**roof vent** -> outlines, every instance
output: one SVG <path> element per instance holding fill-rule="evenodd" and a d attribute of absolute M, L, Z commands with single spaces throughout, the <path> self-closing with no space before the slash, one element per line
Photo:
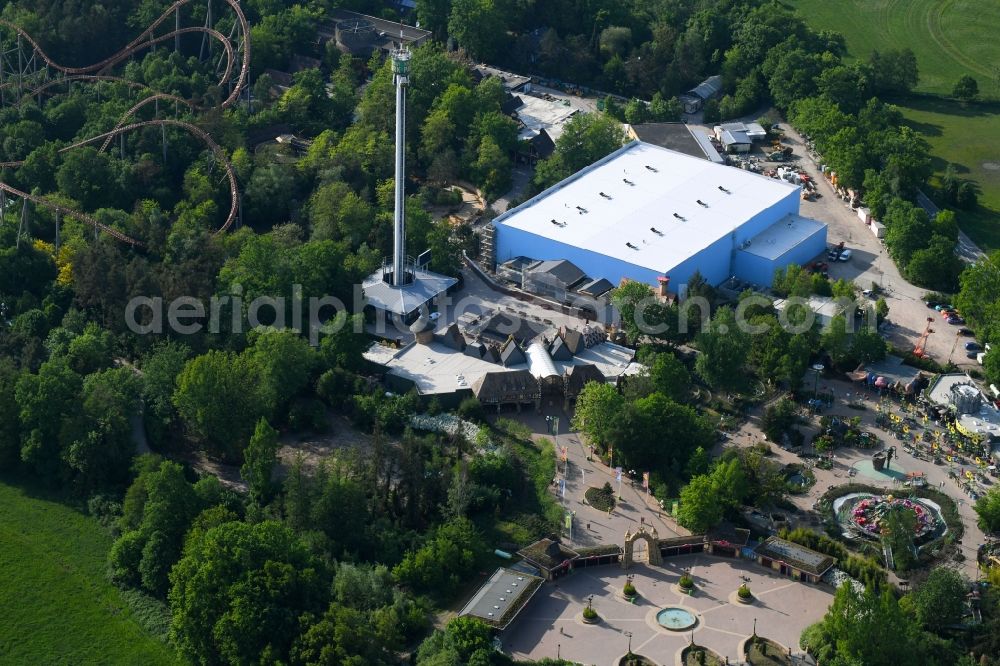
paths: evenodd
<path fill-rule="evenodd" d="M 704 207 L 708 207 L 708 204 L 707 204 L 699 199 L 698 198 L 697 203 L 700 205 Z"/>
<path fill-rule="evenodd" d="M 650 227 L 650 231 L 654 233 L 655 234 L 662 236 L 664 234 L 663 233 L 654 227 Z"/>
<path fill-rule="evenodd" d="M 630 242 L 627 242 L 626 245 L 628 248 L 633 249 L 638 249 L 638 247 L 634 245 Z"/>
<path fill-rule="evenodd" d="M 645 168 L 650 171 L 654 172 L 658 172 L 658 169 L 655 168 L 649 165 L 645 165 Z"/>
<path fill-rule="evenodd" d="M 673 212 L 673 216 L 678 219 L 684 221 L 687 219 L 675 212 L 674 214 Z"/>
<path fill-rule="evenodd" d="M 612 199 L 612 197 L 604 192 L 602 191 L 598 194 L 602 197 L 606 199 Z"/>
<path fill-rule="evenodd" d="M 635 186 L 634 182 L 633 182 L 626 178 L 623 178 L 623 182 L 631 186 Z"/>
<path fill-rule="evenodd" d="M 552 224 L 557 226 L 561 228 L 567 226 L 567 222 L 561 222 L 555 219 L 551 219 L 550 221 Z"/>
<path fill-rule="evenodd" d="M 721 185 L 717 188 L 721 191 L 725 193 L 730 194 L 731 192 L 730 190 Z"/>
<path fill-rule="evenodd" d="M 581 214 L 586 213 L 589 211 L 585 208 L 581 206 L 577 205 L 576 207 L 578 211 L 580 211 Z"/>

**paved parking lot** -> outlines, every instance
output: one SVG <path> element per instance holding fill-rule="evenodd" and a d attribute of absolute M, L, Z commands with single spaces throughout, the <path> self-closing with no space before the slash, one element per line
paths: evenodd
<path fill-rule="evenodd" d="M 901 348 L 911 350 L 924 331 L 929 316 L 934 318 L 931 334 L 925 348 L 933 359 L 942 364 L 950 362 L 967 369 L 979 367 L 975 360 L 966 359 L 963 343 L 969 339 L 958 335 L 959 326 L 948 325 L 936 312 L 927 309 L 922 297 L 928 290 L 910 284 L 903 278 L 881 242 L 857 216 L 847 203 L 837 197 L 832 187 L 820 173 L 818 168 L 806 154 L 806 148 L 801 138 L 784 123 L 786 144 L 792 145 L 799 167 L 819 182 L 819 193 L 823 195 L 814 201 L 802 201 L 801 214 L 828 223 L 828 245 L 835 245 L 843 241 L 853 254 L 849 262 L 830 262 L 829 278 L 853 281 L 862 289 L 870 289 L 873 284 L 878 285 L 890 308 L 888 319 L 894 325 L 885 331 L 890 342 Z"/>
<path fill-rule="evenodd" d="M 637 565 L 628 572 L 635 574 L 634 584 L 641 597 L 636 604 L 627 603 L 619 594 L 626 581 L 626 573 L 615 565 L 579 570 L 555 583 L 546 584 L 501 637 L 503 649 L 517 659 L 561 658 L 599 666 L 609 666 L 627 651 L 631 631 L 631 649 L 663 665 L 673 666 L 681 651 L 692 639 L 737 663 L 743 641 L 753 634 L 755 620 L 758 633 L 798 652 L 798 638 L 804 628 L 822 618 L 833 597 L 830 588 L 800 583 L 743 560 L 724 559 L 702 554 L 666 559 L 662 567 Z M 665 606 L 681 606 L 697 615 L 698 623 L 694 630 L 677 633 L 660 628 L 655 621 L 656 612 Z M 757 598 L 751 606 L 735 603 L 729 599 L 742 582 L 742 575 L 750 578 L 749 586 Z M 687 567 L 698 588 L 693 597 L 679 593 L 674 585 Z M 602 621 L 597 625 L 585 625 L 579 617 L 590 595 Z"/>
<path fill-rule="evenodd" d="M 856 283 L 860 289 L 868 289 L 877 284 L 891 309 L 888 318 L 892 326 L 883 330 L 889 342 L 902 349 L 912 350 L 924 331 L 928 316 L 934 317 L 933 330 L 925 349 L 934 360 L 942 364 L 952 362 L 964 369 L 978 368 L 978 362 L 967 358 L 963 342 L 970 340 L 957 335 L 958 326 L 949 325 L 934 312 L 927 309 L 921 298 L 928 290 L 910 284 L 903 278 L 881 243 L 848 205 L 838 197 L 808 153 L 804 140 L 786 123 L 781 123 L 785 144 L 793 148 L 792 165 L 807 173 L 817 182 L 820 196 L 811 201 L 801 201 L 800 213 L 828 224 L 828 244 L 833 246 L 843 242 L 853 255 L 848 262 L 830 262 L 829 273 L 832 280 L 843 278 Z M 966 259 L 973 259 L 982 252 L 964 235 L 960 240 L 960 255 Z M 711 132 L 711 128 L 701 125 L 702 131 Z M 816 258 L 827 262 L 826 255 Z M 756 118 L 744 118 L 750 122 Z"/>

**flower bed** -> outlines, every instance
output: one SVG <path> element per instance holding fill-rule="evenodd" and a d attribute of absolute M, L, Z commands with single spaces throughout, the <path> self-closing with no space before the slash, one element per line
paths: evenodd
<path fill-rule="evenodd" d="M 859 501 L 845 503 L 838 514 L 842 522 L 847 518 L 855 529 L 862 534 L 871 537 L 876 537 L 881 534 L 883 521 L 890 511 L 902 509 L 912 511 L 916 518 L 915 537 L 919 539 L 931 535 L 941 523 L 934 508 L 918 500 L 888 496 L 859 496 Z"/>
<path fill-rule="evenodd" d="M 683 666 L 723 666 L 723 659 L 717 655 L 714 651 L 702 646 L 691 644 L 684 648 L 681 659 Z"/>
<path fill-rule="evenodd" d="M 586 490 L 585 497 L 589 504 L 600 511 L 607 512 L 614 508 L 615 504 L 615 496 L 610 484 L 606 483 L 603 487 L 591 487 Z"/>

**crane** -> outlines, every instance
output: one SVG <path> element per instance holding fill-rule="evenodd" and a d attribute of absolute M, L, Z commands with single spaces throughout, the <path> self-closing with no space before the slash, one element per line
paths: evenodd
<path fill-rule="evenodd" d="M 934 318 L 928 317 L 926 326 L 913 351 L 914 355 L 921 358 L 927 358 L 929 357 L 925 352 L 925 347 L 930 334 L 934 332 L 930 325 L 934 322 Z"/>

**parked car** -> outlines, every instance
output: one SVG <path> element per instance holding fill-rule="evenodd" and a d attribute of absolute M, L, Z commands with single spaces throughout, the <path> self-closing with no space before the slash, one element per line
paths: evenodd
<path fill-rule="evenodd" d="M 862 293 L 865 297 L 872 299 L 876 298 L 875 292 L 870 289 L 866 289 L 862 291 Z"/>
<path fill-rule="evenodd" d="M 964 336 L 973 336 L 975 332 L 968 328 L 963 328 L 959 329 L 958 334 Z"/>
<path fill-rule="evenodd" d="M 968 351 L 966 355 L 967 358 L 972 360 L 976 360 L 978 356 L 978 352 L 974 351 Z"/>
<path fill-rule="evenodd" d="M 940 304 L 941 306 L 941 304 L 935 301 L 930 301 L 926 303 L 926 307 L 929 309 L 937 309 Z"/>
<path fill-rule="evenodd" d="M 965 320 L 959 316 L 952 316 L 947 319 L 947 323 L 954 325 L 960 325 L 965 323 Z"/>
<path fill-rule="evenodd" d="M 972 352 L 977 352 L 982 351 L 982 346 L 976 342 L 972 341 L 965 344 L 965 350 Z"/>
<path fill-rule="evenodd" d="M 839 253 L 839 260 L 846 262 L 850 260 L 853 252 L 849 249 L 845 249 Z"/>
<path fill-rule="evenodd" d="M 934 309 L 939 310 L 937 311 L 953 310 L 954 308 L 952 305 L 948 304 L 939 304 L 941 303 L 934 305 Z"/>
<path fill-rule="evenodd" d="M 940 313 L 942 317 L 946 319 L 950 317 L 956 316 L 960 316 L 960 313 L 956 310 L 942 310 Z"/>
<path fill-rule="evenodd" d="M 437 321 L 440 317 L 440 312 L 431 312 L 429 315 L 429 320 L 432 321 Z"/>

